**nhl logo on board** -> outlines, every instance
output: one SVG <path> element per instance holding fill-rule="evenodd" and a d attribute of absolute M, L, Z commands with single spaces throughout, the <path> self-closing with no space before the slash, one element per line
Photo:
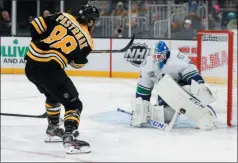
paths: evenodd
<path fill-rule="evenodd" d="M 135 43 L 137 44 L 133 44 L 126 52 L 124 56 L 125 59 L 133 65 L 139 67 L 146 57 L 149 56 L 150 52 L 151 49 L 145 44 Z"/>

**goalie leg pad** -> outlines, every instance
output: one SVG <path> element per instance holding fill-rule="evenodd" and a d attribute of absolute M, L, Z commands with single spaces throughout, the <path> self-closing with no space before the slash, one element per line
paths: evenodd
<path fill-rule="evenodd" d="M 207 84 L 200 84 L 193 80 L 192 79 L 191 86 L 191 94 L 201 101 L 204 105 L 206 105 L 210 104 L 216 100 L 216 95 L 217 97 L 216 93 L 217 95 L 216 91 L 212 90 Z"/>
<path fill-rule="evenodd" d="M 198 100 L 182 89 L 169 75 L 165 75 L 154 88 L 156 91 L 165 102 L 172 108 L 176 111 L 178 111 L 182 114 L 183 114 L 192 120 L 197 123 L 198 127 L 203 130 L 213 129 L 215 126 L 216 116 L 211 108 L 203 104 Z"/>
<path fill-rule="evenodd" d="M 198 127 L 203 130 L 210 130 L 212 129 L 216 126 L 215 121 L 216 123 L 216 118 L 213 116 L 211 112 L 209 112 L 204 114 L 203 114 L 197 122 Z"/>
<path fill-rule="evenodd" d="M 138 98 L 137 98 L 131 102 L 131 106 L 133 111 L 132 112 L 132 117 L 131 126 L 136 127 L 143 127 L 141 126 L 146 125 L 147 121 L 147 117 L 148 113 L 150 110 L 151 105 L 150 102 L 146 101 L 143 101 L 141 97 L 140 97 Z"/>
<path fill-rule="evenodd" d="M 139 97 L 132 101 L 131 104 L 133 111 L 132 117 L 131 126 L 136 127 L 142 127 L 147 125 L 149 119 L 152 119 L 156 121 L 164 122 L 164 113 L 163 106 L 152 106 L 150 102 L 142 99 L 143 98 Z"/>

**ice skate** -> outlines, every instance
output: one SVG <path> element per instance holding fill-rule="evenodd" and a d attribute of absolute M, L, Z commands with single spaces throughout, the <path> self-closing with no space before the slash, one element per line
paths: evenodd
<path fill-rule="evenodd" d="M 86 153 L 90 153 L 91 151 L 89 143 L 88 143 L 85 141 L 80 140 L 76 139 L 79 137 L 79 132 L 76 130 L 75 129 L 72 133 L 70 132 L 66 132 L 63 136 L 63 144 L 65 148 L 67 154 L 71 154 Z"/>
<path fill-rule="evenodd" d="M 46 131 L 46 135 L 45 142 L 49 143 L 52 142 L 62 142 L 62 136 L 64 135 L 64 131 L 63 129 L 58 126 L 60 125 L 48 125 L 48 127 Z"/>

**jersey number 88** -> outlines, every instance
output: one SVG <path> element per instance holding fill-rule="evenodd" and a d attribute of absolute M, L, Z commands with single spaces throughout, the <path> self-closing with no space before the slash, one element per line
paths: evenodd
<path fill-rule="evenodd" d="M 77 48 L 78 45 L 77 42 L 73 36 L 66 36 L 67 34 L 67 29 L 60 25 L 57 25 L 53 30 L 50 35 L 50 36 L 43 40 L 43 42 L 50 44 L 51 44 L 50 47 L 52 48 L 56 48 L 56 49 L 60 48 L 63 53 L 68 54 Z"/>

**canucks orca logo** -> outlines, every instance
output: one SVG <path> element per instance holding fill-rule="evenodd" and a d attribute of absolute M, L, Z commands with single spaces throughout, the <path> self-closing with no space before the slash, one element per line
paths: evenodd
<path fill-rule="evenodd" d="M 137 44 L 133 44 L 126 52 L 124 56 L 125 59 L 133 65 L 139 67 L 144 60 L 149 54 L 151 49 L 148 48 L 146 44 L 135 43 Z"/>

